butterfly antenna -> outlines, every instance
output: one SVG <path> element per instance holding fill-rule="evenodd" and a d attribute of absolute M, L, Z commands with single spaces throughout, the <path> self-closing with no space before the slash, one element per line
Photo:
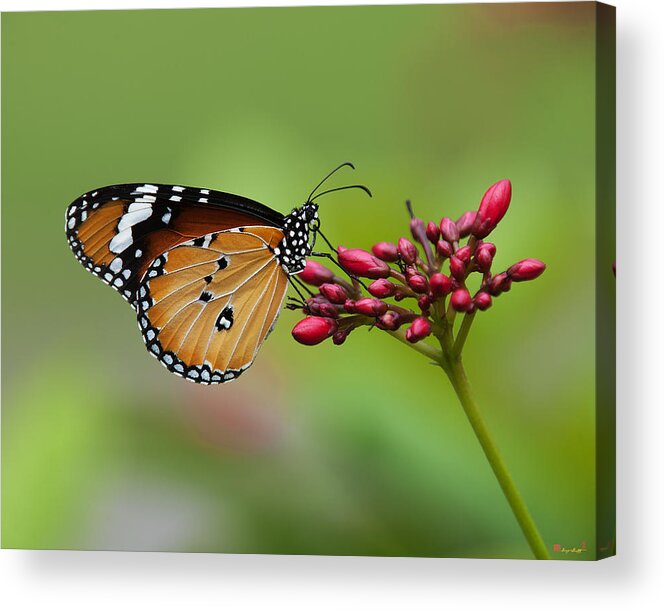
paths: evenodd
<path fill-rule="evenodd" d="M 355 166 L 350 162 L 344 162 L 338 166 L 326 175 L 317 185 L 312 191 L 308 197 L 306 201 L 311 201 L 314 194 L 319 187 L 334 174 L 339 170 L 347 166 L 355 170 Z"/>
<path fill-rule="evenodd" d="M 308 201 L 313 201 L 323 195 L 337 191 L 345 190 L 350 189 L 360 189 L 364 191 L 369 197 L 372 197 L 372 193 L 366 186 L 357 184 L 353 185 L 338 187 L 324 191 L 309 199 Z"/>
<path fill-rule="evenodd" d="M 321 237 L 328 246 L 333 252 L 338 253 L 338 252 L 337 248 L 335 248 L 325 235 L 322 233 L 320 229 L 317 229 L 317 234 L 321 236 Z"/>

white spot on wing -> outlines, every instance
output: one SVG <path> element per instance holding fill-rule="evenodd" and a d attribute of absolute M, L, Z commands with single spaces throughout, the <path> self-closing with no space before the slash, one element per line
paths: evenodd
<path fill-rule="evenodd" d="M 128 213 L 139 211 L 145 209 L 151 209 L 152 207 L 151 202 L 144 202 L 137 200 L 128 206 Z M 154 196 L 153 199 L 154 201 Z"/>
<path fill-rule="evenodd" d="M 121 218 L 118 224 L 118 231 L 120 232 L 137 224 L 150 217 L 152 213 L 152 206 L 149 204 L 131 204 L 134 205 L 142 205 L 147 206 L 133 210 L 131 205 L 130 208 Z"/>
<path fill-rule="evenodd" d="M 131 228 L 127 228 L 119 233 L 113 238 L 109 244 L 109 250 L 112 252 L 117 254 L 122 252 L 128 248 L 132 243 L 133 240 Z"/>
<path fill-rule="evenodd" d="M 138 187 L 136 190 L 137 193 L 156 193 L 158 189 L 158 187 L 154 185 L 149 184 L 145 184 L 145 185 Z"/>
<path fill-rule="evenodd" d="M 130 207 L 136 203 L 141 204 L 150 204 L 155 202 L 157 198 L 153 195 L 143 195 L 143 196 L 136 198 L 133 204 L 130 205 Z"/>

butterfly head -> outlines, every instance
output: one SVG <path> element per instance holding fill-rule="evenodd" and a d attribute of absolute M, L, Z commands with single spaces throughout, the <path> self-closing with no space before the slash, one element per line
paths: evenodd
<path fill-rule="evenodd" d="M 317 231 L 319 223 L 318 210 L 319 205 L 311 201 L 308 201 L 302 205 L 300 209 L 302 213 L 304 220 L 307 224 L 310 230 Z"/>

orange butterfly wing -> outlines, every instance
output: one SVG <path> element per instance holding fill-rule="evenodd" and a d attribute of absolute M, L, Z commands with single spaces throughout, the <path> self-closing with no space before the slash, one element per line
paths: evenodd
<path fill-rule="evenodd" d="M 252 364 L 260 347 L 276 321 L 288 286 L 288 278 L 272 250 L 283 238 L 283 232 L 276 227 L 260 226 L 247 226 L 213 233 L 172 247 L 154 260 L 138 287 L 136 305 L 139 325 L 149 352 L 171 371 L 191 381 L 207 384 L 222 383 L 235 379 Z"/>

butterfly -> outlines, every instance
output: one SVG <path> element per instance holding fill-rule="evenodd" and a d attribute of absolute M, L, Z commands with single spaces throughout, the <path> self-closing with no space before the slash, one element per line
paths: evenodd
<path fill-rule="evenodd" d="M 71 203 L 66 210 L 65 227 L 68 244 L 78 261 L 91 273 L 120 293 L 136 312 L 139 328 L 149 353 L 170 371 L 190 381 L 205 384 L 225 383 L 236 379 L 253 363 L 259 349 L 276 324 L 289 284 L 304 268 L 309 255 L 332 255 L 313 252 L 317 233 L 335 250 L 321 233 L 316 198 L 334 191 L 359 187 L 371 196 L 370 190 L 361 185 L 338 187 L 315 194 L 321 185 L 340 168 L 353 164 L 346 162 L 334 169 L 312 191 L 305 202 L 286 215 L 245 197 L 205 188 L 143 183 L 110 185 L 85 193 Z"/>

